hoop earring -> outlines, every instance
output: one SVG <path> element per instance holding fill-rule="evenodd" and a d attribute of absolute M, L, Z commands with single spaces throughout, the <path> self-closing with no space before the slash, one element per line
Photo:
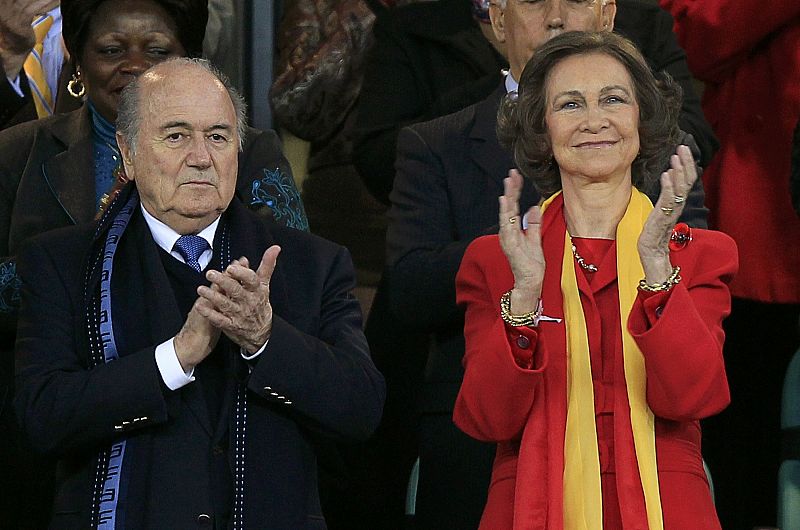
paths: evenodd
<path fill-rule="evenodd" d="M 81 99 L 85 93 L 85 86 L 82 80 L 77 76 L 80 74 L 73 74 L 70 80 L 67 85 L 67 89 L 70 95 L 77 99 Z M 80 86 L 76 90 L 76 85 Z"/>

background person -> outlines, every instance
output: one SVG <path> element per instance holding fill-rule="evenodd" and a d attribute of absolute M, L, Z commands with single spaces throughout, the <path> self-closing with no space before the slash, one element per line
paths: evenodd
<path fill-rule="evenodd" d="M 58 0 L 0 0 L 0 67 L 7 77 L 5 82 L 0 81 L 0 129 L 30 120 L 52 115 L 57 109 L 62 111 L 76 108 L 77 102 L 70 102 L 64 91 L 59 91 L 59 86 L 66 86 L 66 80 L 61 81 L 62 67 L 67 59 L 61 36 L 62 20 Z"/>
<path fill-rule="evenodd" d="M 722 321 L 731 308 L 728 287 L 737 266 L 736 245 L 724 234 L 673 225 L 697 176 L 690 150 L 681 145 L 661 178 L 661 192 L 655 206 L 637 189 L 646 185 L 647 167 L 660 162 L 659 151 L 677 138 L 678 94 L 671 83 L 658 83 L 633 44 L 611 33 L 564 33 L 537 50 L 520 79 L 519 96 L 502 107 L 499 133 L 514 153 L 518 165 L 547 200 L 520 217 L 521 176 L 513 171 L 499 202 L 499 236 L 479 237 L 467 250 L 457 280 L 458 299 L 466 308 L 464 375 L 454 414 L 455 423 L 473 437 L 498 443 L 491 488 L 480 528 L 679 528 L 705 530 L 720 527 L 703 471 L 698 420 L 722 410 L 729 402 L 722 350 Z"/>
<path fill-rule="evenodd" d="M 731 408 L 706 423 L 704 453 L 718 487 L 715 492 L 721 520 L 725 530 L 749 530 L 757 526 L 776 526 L 777 482 L 781 456 L 781 392 L 788 363 L 800 345 L 800 254 L 795 246 L 800 237 L 800 220 L 792 207 L 789 187 L 792 135 L 800 117 L 800 4 L 793 0 L 778 0 L 766 3 L 752 0 L 711 0 L 700 3 L 683 0 L 663 0 L 659 3 L 675 17 L 675 31 L 686 52 L 693 74 L 705 83 L 702 108 L 720 141 L 720 151 L 703 176 L 710 211 L 709 225 L 732 236 L 740 250 L 741 270 L 731 286 L 733 300 L 731 316 L 726 321 L 725 356 L 732 397 Z M 753 359 L 757 359 L 758 369 L 753 371 Z"/>

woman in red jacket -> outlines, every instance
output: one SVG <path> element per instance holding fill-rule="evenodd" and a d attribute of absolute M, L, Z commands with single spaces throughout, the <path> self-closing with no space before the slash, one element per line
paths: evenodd
<path fill-rule="evenodd" d="M 611 33 L 566 33 L 549 41 L 537 51 L 522 73 L 518 98 L 503 105 L 498 127 L 500 136 L 513 149 L 518 166 L 548 200 L 520 217 L 517 203 L 522 185 L 520 174 L 513 170 L 500 201 L 500 234 L 477 239 L 467 250 L 457 280 L 458 299 L 466 308 L 464 378 L 453 417 L 458 426 L 473 437 L 499 444 L 481 529 L 719 529 L 702 463 L 698 420 L 721 411 L 730 401 L 722 356 L 722 321 L 730 309 L 729 283 L 738 267 L 734 241 L 720 233 L 673 226 L 697 173 L 688 147 L 679 146 L 660 182 L 662 190 L 655 208 L 640 190 L 651 184 L 641 178 L 675 136 L 679 93 L 670 80 L 657 81 L 632 43 Z"/>

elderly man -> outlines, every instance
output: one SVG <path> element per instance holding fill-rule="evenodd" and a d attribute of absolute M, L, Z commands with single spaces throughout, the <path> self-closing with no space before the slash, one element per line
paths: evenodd
<path fill-rule="evenodd" d="M 503 179 L 514 165 L 511 154 L 501 147 L 495 134 L 498 105 L 507 92 L 513 91 L 526 63 L 540 45 L 559 33 L 572 30 L 613 31 L 618 7 L 613 0 L 544 0 L 536 2 L 505 0 L 491 4 L 490 17 L 497 39 L 506 46 L 511 72 L 488 98 L 457 113 L 406 128 L 400 132 L 387 242 L 389 287 L 388 296 L 394 316 L 410 327 L 434 333 L 421 390 L 419 489 L 417 499 L 417 522 L 421 528 L 476 528 L 486 498 L 494 446 L 473 441 L 456 429 L 451 420 L 453 406 L 463 375 L 461 360 L 464 352 L 463 315 L 455 300 L 455 277 L 467 245 L 479 235 L 497 232 L 498 198 L 503 192 Z M 626 14 L 626 28 L 621 31 L 638 43 L 647 59 L 658 68 L 666 67 L 679 79 L 682 71 L 688 79 L 684 58 L 671 33 L 671 18 L 657 7 L 633 2 L 620 2 L 619 11 Z M 689 196 L 683 219 L 696 226 L 706 224 L 700 182 Z M 698 102 L 691 93 L 695 105 L 684 104 L 681 123 L 699 123 L 697 130 L 708 130 L 708 125 L 691 110 Z M 521 211 L 525 211 L 540 198 L 528 181 L 521 196 Z M 664 167 L 675 146 L 666 146 Z M 655 200 L 660 188 L 644 190 Z M 401 351 L 395 357 L 406 360 Z"/>
<path fill-rule="evenodd" d="M 23 286 L 17 349 L 17 413 L 23 428 L 37 449 L 60 458 L 52 528 L 169 528 L 325 528 L 317 492 L 315 447 L 327 439 L 364 439 L 378 424 L 384 393 L 383 380 L 371 362 L 363 334 L 358 303 L 348 292 L 355 282 L 347 250 L 313 236 L 264 221 L 233 199 L 244 120 L 243 102 L 229 85 L 203 61 L 177 58 L 154 67 L 126 88 L 119 108 L 118 139 L 129 184 L 97 225 L 65 228 L 34 239 L 18 260 Z"/>

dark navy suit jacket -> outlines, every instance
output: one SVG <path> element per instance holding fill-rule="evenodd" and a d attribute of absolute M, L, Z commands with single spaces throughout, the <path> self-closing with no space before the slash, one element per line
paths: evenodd
<path fill-rule="evenodd" d="M 245 528 L 286 529 L 325 529 L 318 499 L 316 449 L 334 440 L 366 439 L 379 422 L 385 392 L 383 380 L 371 361 L 361 326 L 360 306 L 350 292 L 354 285 L 352 265 L 346 249 L 303 232 L 283 227 L 254 215 L 235 199 L 221 220 L 230 232 L 231 256 L 247 256 L 251 263 L 258 263 L 264 250 L 275 243 L 283 248 L 270 284 L 270 300 L 274 310 L 273 329 L 265 351 L 249 366 L 232 347 L 225 365 L 225 387 L 219 422 L 212 424 L 200 379 L 174 392 L 164 386 L 154 359 L 155 346 L 175 335 L 183 322 L 155 243 L 138 209 L 122 238 L 115 259 L 112 287 L 113 318 L 120 359 L 90 369 L 86 318 L 88 298 L 83 288 L 88 256 L 97 244 L 92 225 L 66 228 L 35 238 L 20 256 L 19 267 L 23 283 L 17 349 L 15 408 L 22 428 L 36 448 L 59 459 L 52 529 L 88 527 L 97 453 L 122 435 L 129 441 L 130 492 L 139 492 L 135 505 L 125 505 L 127 528 L 194 528 L 201 514 L 209 514 L 216 529 L 230 525 L 229 484 L 219 483 L 231 477 L 214 471 L 233 467 L 231 409 L 238 381 L 246 385 L 248 399 L 245 454 Z M 98 283 L 94 273 L 88 285 Z"/>

